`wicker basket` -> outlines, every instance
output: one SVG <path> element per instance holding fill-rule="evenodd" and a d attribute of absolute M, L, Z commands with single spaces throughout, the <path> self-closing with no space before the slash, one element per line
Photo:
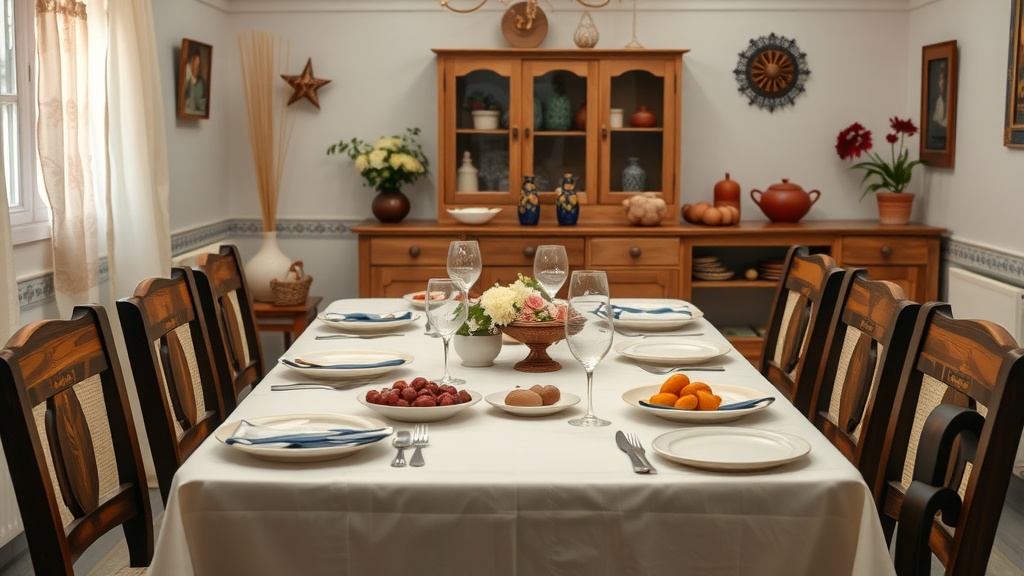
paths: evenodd
<path fill-rule="evenodd" d="M 271 286 L 274 306 L 288 306 L 304 304 L 308 297 L 310 286 L 313 280 L 312 276 L 304 275 L 302 261 L 296 261 L 291 266 L 284 279 L 271 279 Z"/>

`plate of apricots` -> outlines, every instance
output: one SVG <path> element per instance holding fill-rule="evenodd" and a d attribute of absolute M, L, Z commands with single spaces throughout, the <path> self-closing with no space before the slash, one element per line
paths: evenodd
<path fill-rule="evenodd" d="M 709 384 L 691 380 L 685 373 L 675 373 L 661 384 L 634 388 L 623 393 L 622 399 L 628 404 L 653 415 L 671 421 L 689 423 L 719 423 L 732 421 L 752 413 L 765 409 L 771 402 L 761 403 L 748 408 L 728 410 L 719 410 L 719 405 L 758 399 L 765 395 L 760 391 L 744 387 L 724 384 Z M 642 402 L 652 405 L 646 407 Z"/>

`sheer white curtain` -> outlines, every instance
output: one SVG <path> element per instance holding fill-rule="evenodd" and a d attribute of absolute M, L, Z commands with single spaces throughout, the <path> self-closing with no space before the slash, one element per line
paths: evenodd
<path fill-rule="evenodd" d="M 152 10 L 149 0 L 107 0 L 108 44 L 107 86 L 109 187 L 107 193 L 107 227 L 111 290 L 115 298 L 130 296 L 139 282 L 146 278 L 168 275 L 171 264 L 171 248 L 169 214 L 169 174 L 164 113 Z"/>
<path fill-rule="evenodd" d="M 10 228 L 9 211 L 6 199 L 6 180 L 4 170 L 4 163 L 0 160 L 0 259 L 3 263 L 0 270 L 4 277 L 0 287 L 0 343 L 1 348 L 19 327 L 19 303 L 17 291 L 17 284 L 13 260 L 13 248 Z M 3 143 L 0 139 L 0 158 L 3 157 Z"/>
<path fill-rule="evenodd" d="M 86 3 L 69 0 L 36 1 L 37 86 L 38 109 L 37 138 L 43 182 L 51 207 L 54 266 L 54 284 L 61 317 L 69 317 L 74 304 L 98 301 L 98 248 L 96 212 L 91 170 L 88 99 L 89 40 Z"/>

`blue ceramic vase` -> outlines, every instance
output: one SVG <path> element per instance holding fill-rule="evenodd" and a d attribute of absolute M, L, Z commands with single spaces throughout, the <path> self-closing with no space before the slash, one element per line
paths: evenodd
<path fill-rule="evenodd" d="M 524 176 L 518 203 L 518 214 L 520 225 L 535 225 L 539 222 L 540 210 L 539 196 L 537 190 L 534 180 L 534 176 Z"/>
<path fill-rule="evenodd" d="M 622 171 L 622 191 L 627 192 L 641 192 L 645 191 L 646 181 L 646 173 L 643 168 L 639 166 L 637 157 L 629 157 L 629 165 Z"/>
<path fill-rule="evenodd" d="M 577 222 L 580 208 L 576 191 L 576 184 L 574 176 L 570 173 L 566 173 L 561 180 L 560 186 L 556 192 L 556 214 L 559 225 L 575 225 Z"/>

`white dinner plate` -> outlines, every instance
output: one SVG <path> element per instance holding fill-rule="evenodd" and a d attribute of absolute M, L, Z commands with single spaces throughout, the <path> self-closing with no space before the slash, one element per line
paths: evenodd
<path fill-rule="evenodd" d="M 644 363 L 680 365 L 695 364 L 726 354 L 732 349 L 728 346 L 713 342 L 689 338 L 655 338 L 640 340 L 627 340 L 616 345 L 615 349 L 619 354 Z"/>
<path fill-rule="evenodd" d="M 509 391 L 488 394 L 484 399 L 493 406 L 513 415 L 533 417 L 550 415 L 561 411 L 579 403 L 580 397 L 572 393 L 561 392 L 559 401 L 553 404 L 544 406 L 514 406 L 505 404 L 505 397 L 508 395 Z"/>
<path fill-rule="evenodd" d="M 420 314 L 410 311 L 395 311 L 400 315 L 408 313 L 409 318 L 371 321 L 359 320 L 344 320 L 339 316 L 333 314 L 344 314 L 344 312 L 328 311 L 318 314 L 317 318 L 323 322 L 325 326 L 332 328 L 350 332 L 369 333 L 392 331 L 397 328 L 407 325 L 419 319 Z"/>
<path fill-rule="evenodd" d="M 660 390 L 660 385 L 653 385 L 631 389 L 622 394 L 622 399 L 628 404 L 640 410 L 669 421 L 698 424 L 707 423 L 720 423 L 732 421 L 747 415 L 767 408 L 770 404 L 766 402 L 750 408 L 731 410 L 692 410 L 657 408 L 650 407 L 639 404 L 640 400 L 647 401 Z M 716 384 L 709 384 L 713 394 L 720 395 L 723 404 L 755 399 L 765 397 L 764 393 L 753 389 L 734 385 Z"/>
<path fill-rule="evenodd" d="M 420 423 L 441 421 L 452 417 L 479 402 L 483 398 L 479 393 L 467 390 L 472 398 L 470 402 L 445 406 L 415 407 L 406 407 L 374 404 L 367 401 L 365 392 L 358 393 L 356 397 L 360 403 L 387 418 L 398 421 Z"/>
<path fill-rule="evenodd" d="M 407 294 L 402 297 L 405 301 L 418 308 L 425 309 L 425 301 L 422 296 L 425 295 L 425 291 L 420 291 Z M 479 300 L 478 296 L 471 296 L 470 301 L 471 304 L 475 304 Z M 475 291 L 471 290 L 470 295 L 478 294 Z M 420 295 L 419 299 L 415 298 Z"/>
<path fill-rule="evenodd" d="M 752 471 L 770 469 L 800 459 L 810 452 L 810 446 L 804 439 L 788 434 L 755 429 L 727 427 L 701 427 L 677 430 L 663 434 L 654 439 L 652 446 L 657 453 L 670 460 L 693 467 L 716 471 Z"/>
<path fill-rule="evenodd" d="M 638 299 L 634 300 L 626 299 L 613 299 L 612 304 L 616 306 L 622 306 L 644 310 L 653 310 L 666 307 L 681 308 L 687 308 L 691 314 L 688 318 L 677 315 L 668 316 L 657 314 L 632 314 L 625 318 L 621 317 L 614 320 L 614 327 L 635 330 L 661 331 L 675 329 L 692 322 L 704 316 L 703 312 L 691 303 L 680 300 Z"/>
<path fill-rule="evenodd" d="M 224 423 L 213 432 L 216 438 L 227 446 L 247 453 L 259 459 L 282 462 L 315 462 L 341 458 L 373 445 L 378 441 L 360 445 L 346 445 L 312 448 L 292 448 L 270 447 L 264 445 L 226 444 L 227 439 L 231 437 L 240 424 L 239 420 Z M 338 414 L 293 414 L 287 415 L 251 418 L 245 418 L 248 422 L 260 425 L 298 423 L 306 422 L 336 424 L 343 427 L 357 429 L 371 429 L 384 427 L 387 435 L 392 435 L 393 429 L 385 423 L 375 418 Z"/>
<path fill-rule="evenodd" d="M 297 357 L 310 362 L 323 365 L 366 365 L 399 360 L 403 363 L 387 366 L 352 368 L 301 367 L 283 363 L 287 368 L 306 377 L 321 380 L 338 380 L 378 376 L 407 365 L 413 361 L 413 356 L 405 353 L 385 350 L 375 350 L 344 349 L 304 352 L 288 359 L 292 361 Z"/>

